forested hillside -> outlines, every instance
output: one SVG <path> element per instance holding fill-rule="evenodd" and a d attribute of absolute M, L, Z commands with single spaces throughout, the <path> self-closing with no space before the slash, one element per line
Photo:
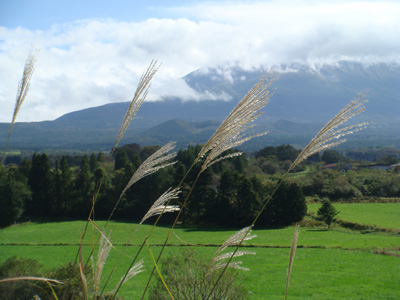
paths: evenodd
<path fill-rule="evenodd" d="M 1 222 L 1 226 L 33 219 L 85 219 L 92 206 L 93 193 L 96 187 L 100 187 L 96 202 L 95 218 L 106 219 L 131 177 L 143 161 L 161 147 L 157 146 L 141 146 L 137 144 L 128 144 L 117 149 L 113 157 L 100 153 L 93 153 L 89 156 L 58 156 L 36 153 L 30 158 L 15 160 L 16 164 L 8 164 L 1 172 L 0 184 Z M 395 165 L 400 160 L 386 155 L 373 163 L 362 160 L 355 160 L 334 150 L 327 150 L 320 155 L 316 154 L 298 166 L 291 175 L 281 183 L 271 202 L 259 221 L 259 225 L 272 226 L 285 226 L 301 220 L 307 211 L 305 196 L 311 201 L 319 201 L 323 200 L 353 202 L 382 200 L 400 196 L 400 168 Z M 181 218 L 181 222 L 190 224 L 239 225 L 248 224 L 255 216 L 259 210 L 260 206 L 271 193 L 300 151 L 289 145 L 282 145 L 277 147 L 267 146 L 249 156 L 243 155 L 215 164 L 204 172 L 197 184 L 193 193 Z M 114 218 L 136 221 L 140 220 L 156 199 L 169 188 L 178 184 L 200 150 L 201 146 L 192 146 L 178 152 L 175 164 L 143 179 L 125 193 L 119 206 L 114 214 Z M 195 179 L 188 177 L 184 185 L 180 196 L 175 203 L 180 204 Z M 352 156 L 361 156 L 363 152 L 351 151 Z M 171 216 L 165 215 L 164 221 Z M 229 150 L 233 153 L 237 150 Z"/>

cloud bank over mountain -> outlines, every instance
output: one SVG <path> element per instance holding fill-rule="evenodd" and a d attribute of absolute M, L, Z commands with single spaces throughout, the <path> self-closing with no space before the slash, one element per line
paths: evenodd
<path fill-rule="evenodd" d="M 166 96 L 197 100 L 208 99 L 218 99 L 229 100 L 226 94 L 204 94 L 194 90 L 180 78 L 196 69 L 227 64 L 249 70 L 263 66 L 297 63 L 317 65 L 346 60 L 370 64 L 383 62 L 400 63 L 400 40 L 398 36 L 400 29 L 400 3 L 396 1 L 285 1 L 223 1 L 219 2 L 197 2 L 185 6 L 163 7 L 168 18 L 151 18 L 141 21 L 121 21 L 117 19 L 83 19 L 67 23 L 57 23 L 44 30 L 37 30 L 21 27 L 12 28 L 0 26 L 0 98 L 2 109 L 0 121 L 9 123 L 13 109 L 13 102 L 25 60 L 32 44 L 41 50 L 29 95 L 18 117 L 18 121 L 35 121 L 55 118 L 67 112 L 111 102 L 129 101 L 132 97 L 140 76 L 154 58 L 163 64 L 154 79 L 148 99 L 154 101 Z M 230 78 L 229 68 L 225 68 L 225 77 Z"/>

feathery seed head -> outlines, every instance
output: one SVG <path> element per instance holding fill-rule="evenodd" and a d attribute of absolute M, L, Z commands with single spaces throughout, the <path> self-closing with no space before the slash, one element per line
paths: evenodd
<path fill-rule="evenodd" d="M 35 69 L 35 65 L 39 51 L 38 49 L 34 50 L 31 50 L 26 60 L 24 68 L 23 75 L 19 83 L 18 88 L 13 116 L 12 120 L 12 124 L 14 124 L 18 113 L 26 97 L 30 87 L 31 79 Z"/>
<path fill-rule="evenodd" d="M 294 169 L 297 165 L 310 156 L 318 152 L 338 145 L 346 141 L 345 139 L 339 140 L 342 137 L 364 129 L 368 123 L 362 123 L 345 127 L 341 129 L 336 129 L 345 122 L 366 109 L 364 105 L 367 101 L 365 97 L 367 93 L 363 92 L 359 94 L 348 104 L 330 121 L 323 127 L 320 131 L 302 151 L 289 168 L 289 172 Z"/>
<path fill-rule="evenodd" d="M 156 172 L 161 169 L 172 165 L 176 163 L 176 162 L 165 163 L 168 161 L 176 157 L 176 152 L 168 153 L 175 148 L 175 142 L 169 142 L 146 159 L 139 167 L 133 175 L 127 185 L 124 189 L 120 196 L 120 199 L 131 186 L 138 181 L 143 178 Z"/>
<path fill-rule="evenodd" d="M 245 227 L 234 234 L 223 243 L 214 256 L 211 262 L 210 268 L 206 275 L 208 275 L 217 270 L 223 268 L 227 267 L 244 270 L 248 271 L 249 269 L 241 266 L 242 261 L 231 262 L 226 263 L 225 260 L 227 259 L 231 259 L 242 256 L 247 254 L 251 255 L 255 255 L 255 252 L 245 251 L 239 251 L 220 254 L 228 247 L 238 245 L 243 241 L 252 239 L 256 237 L 256 235 L 252 235 L 250 227 Z"/>
<path fill-rule="evenodd" d="M 117 287 L 118 287 L 126 282 L 131 279 L 131 278 L 144 271 L 143 267 L 144 265 L 144 260 L 142 259 L 131 268 L 129 270 L 126 277 L 122 277 L 112 292 L 113 294 Z"/>
<path fill-rule="evenodd" d="M 299 224 L 296 224 L 294 233 L 291 245 L 291 250 L 289 260 L 289 266 L 287 271 L 286 286 L 285 299 L 287 298 L 288 290 L 289 286 L 290 276 L 292 270 L 295 253 L 297 246 L 300 231 L 299 228 Z"/>
<path fill-rule="evenodd" d="M 117 146 L 130 123 L 134 117 L 147 96 L 149 89 L 151 85 L 151 81 L 155 74 L 158 70 L 161 65 L 156 66 L 158 62 L 153 60 L 148 68 L 142 75 L 139 82 L 133 98 L 129 107 L 126 114 L 117 137 L 116 142 L 112 150 L 112 154 L 114 152 Z"/>
<path fill-rule="evenodd" d="M 221 124 L 214 134 L 203 147 L 196 158 L 196 162 L 199 160 L 205 158 L 200 172 L 202 172 L 214 163 L 223 159 L 231 157 L 231 155 L 226 156 L 218 159 L 217 157 L 224 152 L 234 147 L 236 147 L 253 138 L 267 134 L 267 131 L 256 135 L 247 136 L 243 133 L 255 125 L 249 125 L 263 113 L 259 112 L 269 101 L 271 93 L 268 89 L 272 82 L 271 76 L 267 74 L 245 95 L 228 116 Z"/>
<path fill-rule="evenodd" d="M 94 280 L 94 285 L 95 293 L 96 295 L 100 284 L 101 275 L 106 261 L 108 257 L 110 251 L 112 247 L 112 243 L 111 245 L 110 240 L 111 230 L 107 238 L 104 232 L 102 232 L 97 257 L 96 267 L 93 266 L 93 270 L 94 272 L 93 276 Z M 92 259 L 92 263 L 93 265 L 93 261 Z"/>
<path fill-rule="evenodd" d="M 238 245 L 242 240 L 244 241 L 252 239 L 256 237 L 257 237 L 257 235 L 253 235 L 252 236 L 250 227 L 245 227 L 234 234 L 223 243 L 216 253 L 215 256 L 219 255 L 220 253 L 228 247 Z"/>
<path fill-rule="evenodd" d="M 180 210 L 179 206 L 175 205 L 166 205 L 164 204 L 170 201 L 170 200 L 178 198 L 178 196 L 180 192 L 179 188 L 174 188 L 176 189 L 169 189 L 157 199 L 142 219 L 139 224 L 141 224 L 150 217 L 158 215 L 162 213 L 179 211 Z"/>

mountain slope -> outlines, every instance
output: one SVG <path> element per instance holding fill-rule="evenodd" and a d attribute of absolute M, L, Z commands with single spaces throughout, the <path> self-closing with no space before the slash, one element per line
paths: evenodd
<path fill-rule="evenodd" d="M 400 123 L 398 116 L 400 109 L 400 66 L 379 64 L 367 66 L 355 63 L 343 62 L 334 66 L 311 67 L 302 65 L 276 66 L 270 69 L 274 74 L 275 80 L 272 87 L 275 91 L 263 114 L 256 122 L 256 132 L 271 130 L 270 134 L 246 144 L 244 148 L 259 149 L 267 145 L 289 143 L 304 146 L 318 131 L 321 126 L 331 118 L 360 91 L 367 89 L 368 104 L 366 112 L 351 121 L 357 122 L 370 121 L 368 129 L 348 139 L 359 145 L 364 144 L 372 146 L 383 145 L 399 146 L 400 134 L 398 130 Z M 264 69 L 246 71 L 236 67 L 222 67 L 212 69 L 198 70 L 187 75 L 184 79 L 195 91 L 230 96 L 230 101 L 207 100 L 203 101 L 182 101 L 186 99 L 167 99 L 155 102 L 145 102 L 125 134 L 121 143 L 138 143 L 143 145 L 160 144 L 173 140 L 180 146 L 205 142 L 212 134 L 222 120 L 226 117 L 236 104 L 265 73 Z M 66 114 L 53 121 L 22 123 L 15 124 L 9 147 L 13 149 L 33 149 L 37 150 L 57 148 L 86 150 L 87 149 L 108 151 L 113 145 L 129 103 L 114 103 Z M 4 147 L 10 124 L 0 123 L 0 147 Z"/>

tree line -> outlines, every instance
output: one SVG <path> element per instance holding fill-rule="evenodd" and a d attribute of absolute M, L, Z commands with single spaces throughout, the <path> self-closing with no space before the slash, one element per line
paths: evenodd
<path fill-rule="evenodd" d="M 102 219 L 107 218 L 119 196 L 133 174 L 142 162 L 159 148 L 158 146 L 141 147 L 135 144 L 123 146 L 116 151 L 113 160 L 106 159 L 104 154 L 83 156 L 79 166 L 71 167 L 68 163 L 68 158 L 63 156 L 52 166 L 48 155 L 44 153 L 34 154 L 31 159 L 25 158 L 18 166 L 12 165 L 2 170 L 0 176 L 0 202 L 2 206 L 1 226 L 6 226 L 20 220 L 39 219 L 83 219 L 87 217 L 95 198 L 95 217 Z M 216 164 L 204 172 L 198 182 L 186 208 L 182 215 L 182 222 L 197 224 L 232 225 L 236 226 L 246 224 L 254 217 L 266 197 L 271 194 L 271 187 L 263 184 L 256 176 L 248 176 L 245 171 L 248 166 L 248 159 L 243 155 Z M 156 199 L 169 188 L 178 184 L 200 150 L 201 146 L 191 146 L 178 152 L 175 164 L 141 180 L 125 193 L 120 204 L 112 218 L 139 221 Z M 284 225 L 300 220 L 306 212 L 305 199 L 298 184 L 283 182 L 270 205 L 275 208 L 260 218 L 260 224 L 271 225 Z M 182 188 L 182 192 L 175 204 L 179 204 L 187 194 L 194 179 L 189 174 Z M 93 197 L 96 190 L 97 196 Z"/>
<path fill-rule="evenodd" d="M 262 203 L 273 194 L 268 206 L 259 219 L 258 224 L 268 226 L 285 226 L 302 219 L 307 211 L 305 196 L 328 199 L 332 201 L 350 201 L 364 197 L 400 197 L 400 176 L 397 168 L 392 171 L 362 169 L 343 172 L 342 167 L 353 162 L 334 150 L 328 150 L 321 154 L 315 154 L 296 168 L 296 175 L 283 180 L 282 175 L 300 151 L 289 145 L 275 147 L 266 147 L 255 153 L 249 159 L 245 154 L 215 164 L 204 172 L 197 183 L 182 216 L 182 223 L 234 226 L 246 225 L 256 216 Z M 143 161 L 160 148 L 159 146 L 142 146 L 135 144 L 130 144 L 118 148 L 113 157 L 99 153 L 78 157 L 63 156 L 55 158 L 44 153 L 34 153 L 31 158 L 25 158 L 17 165 L 9 165 L 0 171 L 0 204 L 3 209 L 0 213 L 0 226 L 6 226 L 18 221 L 56 219 L 86 219 L 95 200 L 95 218 L 104 220 L 108 217 L 121 193 L 134 173 Z M 177 186 L 202 147 L 198 145 L 179 150 L 175 164 L 141 180 L 128 190 L 122 198 L 112 218 L 136 221 L 140 220 L 157 198 L 169 188 Z M 195 179 L 192 174 L 197 174 L 195 170 L 190 172 L 183 185 L 181 194 L 174 204 L 179 204 L 185 197 Z M 336 163 L 336 169 L 323 168 L 325 164 Z M 165 215 L 164 221 L 172 216 Z M 385 159 L 388 163 L 397 161 Z M 278 190 L 272 194 L 278 185 Z"/>

